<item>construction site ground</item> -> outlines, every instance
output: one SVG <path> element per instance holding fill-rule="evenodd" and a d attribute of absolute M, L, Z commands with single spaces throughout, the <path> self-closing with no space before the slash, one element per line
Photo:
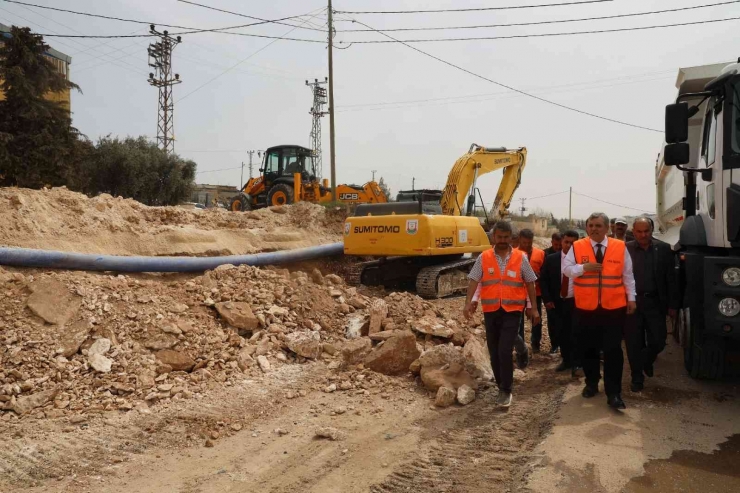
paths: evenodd
<path fill-rule="evenodd" d="M 507 411 L 494 406 L 496 393 L 479 358 L 485 339 L 480 316 L 470 322 L 463 319 L 461 297 L 427 302 L 411 294 L 347 286 L 340 277 L 349 259 L 336 259 L 278 268 L 225 267 L 202 275 L 127 275 L 6 268 L 0 271 L 0 492 L 244 492 L 455 492 L 522 491 L 549 492 L 740 491 L 740 473 L 735 465 L 740 457 L 740 395 L 735 382 L 692 381 L 682 368 L 682 349 L 671 339 L 643 393 L 623 392 L 628 409 L 620 413 L 607 408 L 603 393 L 588 401 L 581 397 L 582 379 L 553 371 L 559 360 L 548 355 L 549 338 L 524 372 L 516 371 L 513 405 Z M 138 229 L 110 229 L 117 220 L 95 216 L 125 217 L 115 198 L 100 211 L 98 201 L 60 190 L 36 192 L 0 189 L 0 214 L 13 228 L 2 232 L 1 245 L 62 249 L 80 239 L 74 251 L 127 254 L 206 254 L 220 249 L 210 244 L 174 250 L 164 241 L 136 247 L 161 233 L 172 236 L 180 229 L 230 236 L 232 254 L 338 241 L 341 237 L 341 214 L 308 204 L 249 215 L 205 210 L 209 217 L 240 226 L 228 232 L 190 210 L 178 220 L 179 210 L 123 204 L 137 210 Z M 434 378 L 473 379 L 477 398 L 466 405 L 436 406 L 431 371 L 439 371 Z M 397 372 L 395 354 L 382 353 L 394 344 L 415 362 Z M 86 219 L 66 233 L 57 233 L 46 214 L 69 226 L 76 214 Z M 259 239 L 276 231 L 293 239 L 289 246 Z M 238 243 L 246 224 L 256 232 L 248 248 Z M 450 360 L 438 369 L 424 358 L 432 353 Z M 85 238 L 78 228 L 97 228 L 98 238 Z M 63 207 L 68 200 L 76 201 L 76 212 Z M 629 386 L 629 366 L 625 363 L 625 389 Z"/>

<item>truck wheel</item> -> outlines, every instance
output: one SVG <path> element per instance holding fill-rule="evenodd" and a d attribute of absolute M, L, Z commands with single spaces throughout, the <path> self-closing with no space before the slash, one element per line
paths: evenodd
<path fill-rule="evenodd" d="M 691 339 L 690 328 L 690 313 L 688 308 L 679 310 L 678 314 L 677 329 L 677 334 L 684 353 L 684 365 L 687 372 L 691 373 L 693 365 L 693 357 L 694 353 L 693 342 Z"/>
<path fill-rule="evenodd" d="M 288 184 L 280 183 L 273 186 L 268 193 L 267 201 L 269 206 L 278 206 L 292 204 L 293 202 L 293 190 Z"/>
<path fill-rule="evenodd" d="M 251 204 L 248 196 L 244 194 L 239 194 L 232 199 L 230 206 L 230 210 L 236 212 L 247 211 L 251 210 Z"/>
<path fill-rule="evenodd" d="M 708 338 L 699 345 L 693 343 L 691 349 L 690 368 L 689 373 L 692 378 L 716 380 L 720 379 L 724 376 L 725 368 L 725 349 L 722 341 L 715 338 Z"/>

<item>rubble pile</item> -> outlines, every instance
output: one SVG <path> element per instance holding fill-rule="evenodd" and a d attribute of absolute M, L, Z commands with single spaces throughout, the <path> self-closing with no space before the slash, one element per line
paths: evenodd
<path fill-rule="evenodd" d="M 0 419 L 6 420 L 24 416 L 53 418 L 93 411 L 146 409 L 164 401 L 203 397 L 210 384 L 230 386 L 246 377 L 259 378 L 289 365 L 315 361 L 334 371 L 322 391 L 364 391 L 393 381 L 392 376 L 416 373 L 431 391 L 448 387 L 462 404 L 474 398 L 477 378 L 487 378 L 486 346 L 467 328 L 444 316 L 431 304 L 410 293 L 392 293 L 381 299 L 365 296 L 333 274 L 323 276 L 317 269 L 309 273 L 282 269 L 224 265 L 201 276 L 133 276 L 29 270 L 9 272 L 0 268 Z"/>

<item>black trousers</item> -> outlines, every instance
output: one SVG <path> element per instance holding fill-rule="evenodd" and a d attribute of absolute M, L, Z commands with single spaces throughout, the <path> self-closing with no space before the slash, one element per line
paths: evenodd
<path fill-rule="evenodd" d="M 667 335 L 666 316 L 666 310 L 661 307 L 657 299 L 638 294 L 637 301 L 637 309 L 634 315 L 628 316 L 625 328 L 625 340 L 633 383 L 644 383 L 643 369 L 652 366 L 658 355 L 665 348 Z"/>
<path fill-rule="evenodd" d="M 487 341 L 493 373 L 497 384 L 500 390 L 511 393 L 513 381 L 513 365 L 512 352 L 517 334 L 518 325 L 521 318 L 521 312 L 507 312 L 502 309 L 492 312 L 484 312 L 484 319 L 486 330 Z"/>
<path fill-rule="evenodd" d="M 541 342 L 542 332 L 542 326 L 541 322 L 531 328 L 531 344 L 534 349 L 539 347 Z M 524 322 L 524 317 L 522 317 L 520 321 L 519 330 L 519 336 L 525 341 Z M 536 296 L 536 305 L 539 313 L 542 314 L 542 300 L 541 296 Z"/>
<path fill-rule="evenodd" d="M 562 319 L 563 313 L 562 300 L 558 300 L 554 303 L 555 307 L 551 309 L 546 308 L 548 331 L 551 347 L 556 348 L 560 347 L 560 335 L 562 331 L 561 325 L 563 321 Z"/>
<path fill-rule="evenodd" d="M 580 366 L 580 362 L 581 358 L 576 355 L 578 354 L 576 333 L 574 325 L 575 306 L 573 297 L 569 299 L 561 299 L 559 303 L 555 305 L 557 309 L 559 306 L 558 334 L 557 339 L 560 349 L 563 361 L 569 366 Z"/>
<path fill-rule="evenodd" d="M 582 363 L 587 385 L 597 388 L 600 377 L 600 350 L 604 355 L 604 381 L 605 393 L 609 396 L 621 393 L 621 386 L 624 358 L 621 344 L 623 336 L 626 313 L 626 308 L 607 310 L 600 307 L 592 311 L 576 309 L 576 322 L 578 326 L 578 343 L 582 358 Z"/>

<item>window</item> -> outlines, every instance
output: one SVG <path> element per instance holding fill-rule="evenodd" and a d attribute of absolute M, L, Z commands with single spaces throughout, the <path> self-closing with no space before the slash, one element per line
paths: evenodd
<path fill-rule="evenodd" d="M 279 154 L 276 152 L 272 152 L 266 156 L 265 161 L 265 173 L 273 173 L 277 174 L 279 171 Z"/>
<path fill-rule="evenodd" d="M 705 116 L 705 120 L 703 132 L 702 145 L 702 157 L 703 157 L 707 167 L 709 167 L 713 165 L 715 161 L 716 141 L 717 119 L 717 114 L 714 110 L 716 101 L 712 98 L 707 105 L 707 112 Z"/>
<path fill-rule="evenodd" d="M 731 149 L 734 154 L 740 154 L 740 82 L 735 82 L 732 86 L 733 91 L 732 118 L 732 126 Z"/>

